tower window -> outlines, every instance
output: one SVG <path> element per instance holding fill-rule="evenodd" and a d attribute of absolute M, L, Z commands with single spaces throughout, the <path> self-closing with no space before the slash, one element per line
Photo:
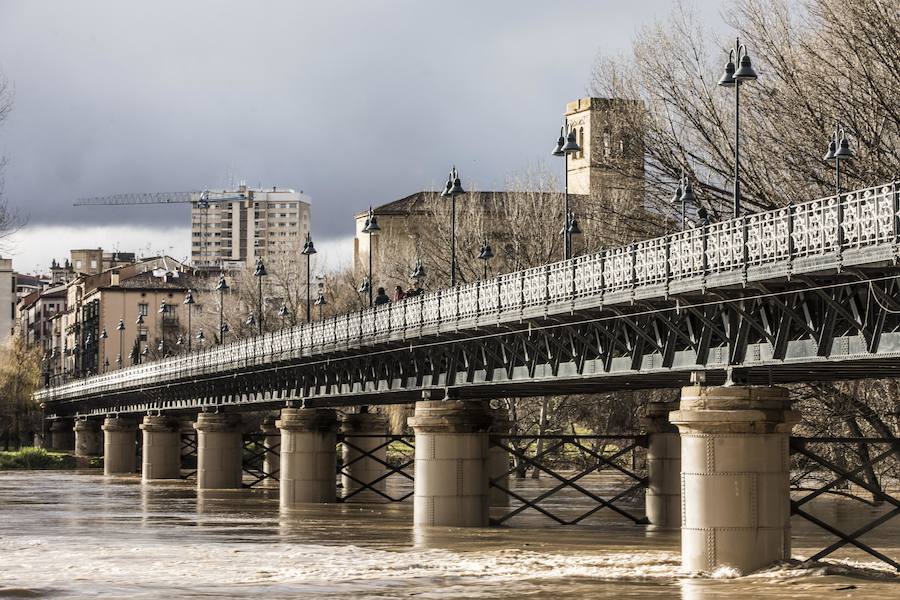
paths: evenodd
<path fill-rule="evenodd" d="M 584 150 L 585 146 L 584 141 L 584 128 L 580 126 L 578 136 L 579 137 L 578 141 L 580 149 L 577 154 L 577 158 L 584 158 Z"/>

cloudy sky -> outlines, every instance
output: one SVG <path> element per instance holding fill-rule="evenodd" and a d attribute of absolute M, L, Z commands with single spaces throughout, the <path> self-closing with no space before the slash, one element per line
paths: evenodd
<path fill-rule="evenodd" d="M 0 68 L 15 90 L 14 111 L 0 131 L 0 154 L 7 157 L 5 196 L 29 220 L 11 249 L 17 269 L 28 272 L 66 254 L 70 247 L 95 247 L 186 256 L 189 247 L 188 212 L 185 207 L 73 208 L 75 198 L 124 192 L 190 190 L 223 187 L 242 178 L 252 185 L 292 187 L 312 196 L 313 235 L 334 261 L 349 259 L 354 212 L 421 190 L 439 186 L 452 163 L 479 189 L 502 188 L 507 175 L 548 157 L 567 101 L 585 96 L 592 64 L 599 53 L 627 55 L 634 32 L 668 16 L 672 0 L 470 0 L 260 1 L 83 1 L 0 0 Z M 712 29 L 730 34 L 720 15 L 721 0 L 695 0 L 691 3 Z"/>

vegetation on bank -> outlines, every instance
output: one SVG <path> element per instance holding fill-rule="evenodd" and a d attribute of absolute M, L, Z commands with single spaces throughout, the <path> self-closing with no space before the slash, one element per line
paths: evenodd
<path fill-rule="evenodd" d="M 15 451 L 0 451 L 0 470 L 53 470 L 72 469 L 76 467 L 76 458 L 70 454 L 55 452 L 49 452 L 43 449 L 31 447 L 26 447 Z"/>

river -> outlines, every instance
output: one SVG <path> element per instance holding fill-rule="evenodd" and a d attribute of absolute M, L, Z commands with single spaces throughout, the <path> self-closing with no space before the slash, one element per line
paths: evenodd
<path fill-rule="evenodd" d="M 139 477 L 106 478 L 94 471 L 0 472 L 0 598 L 342 598 L 366 599 L 427 598 L 672 598 L 699 599 L 816 598 L 900 598 L 900 580 L 890 567 L 858 552 L 844 552 L 835 560 L 809 567 L 792 563 L 739 579 L 726 571 L 704 578 L 686 576 L 680 569 L 678 532 L 653 533 L 602 510 L 590 524 L 561 527 L 534 513 L 511 520 L 510 526 L 471 530 L 413 530 L 411 502 L 387 505 L 324 504 L 281 514 L 276 494 L 259 490 L 198 494 L 190 481 L 142 486 Z M 824 500 L 814 509 L 850 529 L 874 510 L 836 500 Z M 795 556 L 807 556 L 834 538 L 795 517 Z M 900 517 L 866 536 L 865 540 L 890 556 L 900 557 Z M 562 498 L 558 503 L 571 505 L 578 500 Z"/>

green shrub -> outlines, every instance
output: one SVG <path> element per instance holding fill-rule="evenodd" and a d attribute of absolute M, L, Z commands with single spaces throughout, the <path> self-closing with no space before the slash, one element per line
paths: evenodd
<path fill-rule="evenodd" d="M 16 451 L 0 452 L 0 470 L 69 469 L 75 466 L 75 458 L 67 454 L 50 452 L 39 448 L 27 447 Z"/>

